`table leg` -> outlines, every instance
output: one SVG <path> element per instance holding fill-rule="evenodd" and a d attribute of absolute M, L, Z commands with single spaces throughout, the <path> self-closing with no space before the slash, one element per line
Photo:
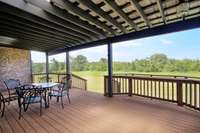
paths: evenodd
<path fill-rule="evenodd" d="M 45 94 L 44 98 L 45 104 L 45 108 L 48 108 L 49 107 L 47 101 L 47 89 L 45 89 Z"/>

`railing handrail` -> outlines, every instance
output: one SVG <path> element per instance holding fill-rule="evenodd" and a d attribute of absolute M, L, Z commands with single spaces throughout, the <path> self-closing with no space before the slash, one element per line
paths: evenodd
<path fill-rule="evenodd" d="M 72 73 L 72 77 L 73 76 L 82 80 L 86 81 L 88 80 L 77 75 Z M 66 75 L 66 73 L 60 73 L 52 72 L 47 74 L 51 74 L 62 75 Z M 46 73 L 34 73 L 31 75 L 45 75 Z"/>
<path fill-rule="evenodd" d="M 111 77 L 120 78 L 128 78 L 137 79 L 141 79 L 146 80 L 144 79 L 153 80 L 165 81 L 178 82 L 176 81 L 185 82 L 195 82 L 195 83 L 199 82 L 200 84 L 200 79 L 191 78 L 187 79 L 183 78 L 185 79 L 181 78 L 166 77 L 162 76 L 164 77 L 159 76 L 161 77 L 155 77 L 151 76 L 153 77 L 145 76 L 135 76 L 137 75 L 133 76 L 120 75 L 118 76 L 114 75 Z M 108 77 L 106 74 L 104 77 Z"/>
<path fill-rule="evenodd" d="M 191 79 L 189 78 L 196 79 L 200 79 L 200 77 L 195 76 L 191 76 L 177 75 L 173 75 L 169 74 L 171 75 L 161 74 L 148 74 L 134 73 L 116 73 L 112 75 L 117 76 L 142 76 L 157 77 L 164 77 L 162 76 L 166 77 L 179 78 Z"/>
<path fill-rule="evenodd" d="M 72 85 L 73 87 L 82 89 L 87 90 L 87 79 L 85 79 L 75 74 L 72 74 Z M 60 73 L 52 72 L 47 74 L 49 74 L 49 77 L 53 75 L 54 75 L 58 78 L 55 80 L 53 78 L 54 82 L 59 82 L 61 81 L 60 78 L 61 77 L 68 75 L 65 73 Z M 45 78 L 47 73 L 32 73 L 31 77 L 32 76 L 32 82 L 34 82 L 34 78 L 33 77 L 36 76 L 41 76 L 43 77 L 44 76 Z"/>

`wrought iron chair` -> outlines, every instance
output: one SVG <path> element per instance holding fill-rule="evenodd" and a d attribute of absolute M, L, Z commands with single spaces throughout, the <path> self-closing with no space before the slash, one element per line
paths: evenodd
<path fill-rule="evenodd" d="M 7 89 L 8 95 L 9 96 L 4 95 L 5 102 L 8 102 L 9 105 L 11 101 L 17 100 L 18 96 L 16 93 L 16 89 L 15 88 L 21 85 L 20 82 L 20 80 L 16 79 L 7 79 L 9 80 L 5 80 L 4 83 Z"/>
<path fill-rule="evenodd" d="M 71 100 L 70 102 L 69 91 L 69 90 L 71 87 L 72 81 L 71 77 L 67 76 L 63 78 L 62 79 L 62 80 L 60 84 L 57 88 L 58 89 L 53 88 L 55 89 L 51 89 L 49 93 L 48 92 L 48 101 L 50 101 L 49 99 L 51 99 L 51 97 L 55 97 L 57 98 L 57 102 L 58 102 L 60 97 L 61 100 L 61 104 L 63 109 L 64 108 L 63 97 L 66 96 L 67 96 L 67 98 L 70 104 Z"/>
<path fill-rule="evenodd" d="M 21 117 L 22 107 L 24 110 L 25 113 L 27 111 L 30 104 L 40 103 L 40 117 L 42 114 L 42 109 L 43 93 L 43 89 L 37 86 L 27 85 L 23 86 L 16 87 L 16 91 L 18 96 L 19 114 L 19 119 L 21 119 Z"/>

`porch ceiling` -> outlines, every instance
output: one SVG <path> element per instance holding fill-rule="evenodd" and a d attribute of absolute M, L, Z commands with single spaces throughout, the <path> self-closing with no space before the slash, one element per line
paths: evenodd
<path fill-rule="evenodd" d="M 65 51 L 67 49 L 71 50 L 89 47 L 104 44 L 109 41 L 116 42 L 161 34 L 184 30 L 199 27 L 200 25 L 200 0 L 122 0 L 52 0 L 49 2 L 46 0 L 0 0 L 0 46 L 5 46 L 50 52 L 50 54 L 53 54 Z"/>

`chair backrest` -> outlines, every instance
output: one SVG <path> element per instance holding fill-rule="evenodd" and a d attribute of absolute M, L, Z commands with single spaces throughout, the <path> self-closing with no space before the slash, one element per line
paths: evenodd
<path fill-rule="evenodd" d="M 65 90 L 69 90 L 71 88 L 72 82 L 71 75 L 66 75 L 68 76 L 63 77 L 61 81 L 61 83 L 64 91 Z"/>
<path fill-rule="evenodd" d="M 23 97 L 24 98 L 34 96 L 42 93 L 43 89 L 39 86 L 24 85 L 22 86 L 20 86 L 16 87 L 16 91 L 19 97 Z"/>
<path fill-rule="evenodd" d="M 17 88 L 16 87 L 20 86 L 20 80 L 16 79 L 7 79 L 9 80 L 5 80 L 4 83 L 9 91 L 10 90 Z"/>

